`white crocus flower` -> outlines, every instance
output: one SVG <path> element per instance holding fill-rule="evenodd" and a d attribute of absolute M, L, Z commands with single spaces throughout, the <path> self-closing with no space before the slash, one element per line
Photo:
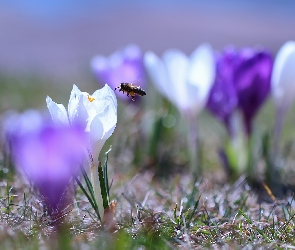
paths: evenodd
<path fill-rule="evenodd" d="M 147 72 L 158 91 L 171 101 L 185 116 L 186 119 L 189 126 L 188 141 L 188 147 L 191 152 L 191 158 L 190 163 L 192 171 L 198 174 L 199 169 L 197 157 L 198 151 L 197 147 L 198 143 L 198 138 L 196 129 L 197 125 L 196 118 L 207 102 L 208 95 L 215 78 L 215 63 L 214 52 L 209 44 L 203 44 L 196 49 L 189 57 L 179 50 L 173 49 L 166 51 L 163 55 L 162 60 L 152 52 L 146 52 L 144 58 L 144 62 Z"/>
<path fill-rule="evenodd" d="M 295 98 L 295 41 L 288 41 L 281 47 L 276 56 L 273 67 L 271 79 L 271 89 L 272 93 L 276 106 L 276 121 L 274 132 L 273 147 L 273 151 L 272 153 L 273 157 L 277 156 L 279 140 L 283 126 L 286 114 Z"/>
<path fill-rule="evenodd" d="M 273 68 L 271 82 L 272 93 L 275 100 L 277 106 L 281 106 L 287 109 L 293 101 L 295 97 L 295 41 L 288 41 L 281 47 L 276 56 Z"/>
<path fill-rule="evenodd" d="M 152 52 L 146 52 L 144 59 L 145 66 L 151 79 L 158 91 L 171 101 L 178 109 L 186 114 L 195 115 L 199 113 L 206 103 L 209 92 L 214 80 L 215 74 L 215 61 L 213 51 L 210 45 L 206 44 L 203 44 L 196 49 L 191 55 L 190 57 L 186 56 L 183 52 L 175 49 L 170 49 L 163 54 L 162 60 Z"/>
<path fill-rule="evenodd" d="M 106 84 L 103 88 L 96 91 L 91 95 L 86 92 L 81 92 L 78 87 L 74 85 L 71 93 L 67 112 L 63 105 L 55 103 L 48 95 L 46 99 L 47 106 L 54 122 L 57 123 L 68 123 L 73 124 L 77 122 L 85 127 L 85 132 L 89 134 L 89 148 L 86 150 L 90 153 L 91 175 L 92 183 L 94 187 L 96 198 L 99 204 L 101 214 L 103 214 L 102 205 L 102 201 L 100 193 L 100 187 L 98 177 L 98 156 L 105 142 L 112 134 L 116 126 L 117 120 L 117 101 L 113 90 Z"/>

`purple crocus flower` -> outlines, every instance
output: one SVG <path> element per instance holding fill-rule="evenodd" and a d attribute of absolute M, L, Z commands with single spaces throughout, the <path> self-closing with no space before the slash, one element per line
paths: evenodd
<path fill-rule="evenodd" d="M 222 54 L 216 54 L 216 72 L 215 81 L 211 89 L 208 100 L 207 104 L 207 108 L 219 119 L 225 124 L 227 129 L 230 135 L 232 133 L 230 121 L 230 118 L 234 110 L 237 108 L 238 102 L 236 90 L 233 81 L 233 69 L 232 65 L 233 55 L 227 51 Z"/>
<path fill-rule="evenodd" d="M 273 58 L 268 52 L 264 51 L 255 51 L 249 48 L 245 48 L 240 51 L 237 55 L 236 62 L 236 66 L 235 73 L 233 79 L 237 93 L 238 99 L 238 104 L 239 108 L 242 112 L 244 119 L 247 134 L 250 135 L 252 130 L 252 121 L 261 106 L 264 102 L 268 96 L 270 92 L 270 82 L 273 62 Z"/>
<path fill-rule="evenodd" d="M 142 88 L 146 83 L 146 74 L 144 69 L 143 60 L 143 56 L 141 51 L 139 47 L 135 45 L 128 45 L 125 49 L 118 51 L 107 57 L 100 55 L 95 56 L 91 61 L 91 67 L 94 73 L 101 84 L 107 84 L 113 89 L 118 86 L 122 83 L 136 83 L 136 85 L 140 85 Z M 119 91 L 118 96 L 124 100 L 131 100 L 128 97 Z"/>
<path fill-rule="evenodd" d="M 60 202 L 63 194 L 67 187 L 72 176 L 76 174 L 78 169 L 79 164 L 83 163 L 84 149 L 86 146 L 86 134 L 81 126 L 58 125 L 54 125 L 51 120 L 45 119 L 35 112 L 27 112 L 22 115 L 15 116 L 7 123 L 9 126 L 7 135 L 15 165 L 22 172 L 34 183 L 39 190 L 50 213 L 55 212 L 61 209 Z"/>
<path fill-rule="evenodd" d="M 215 82 L 212 88 L 207 105 L 208 109 L 216 115 L 221 120 L 225 123 L 230 134 L 231 134 L 230 122 L 230 118 L 234 110 L 238 108 L 242 113 L 244 119 L 245 127 L 247 134 L 250 135 L 251 131 L 252 121 L 257 112 L 268 96 L 270 91 L 270 81 L 273 59 L 269 53 L 263 50 L 254 50 L 250 48 L 244 48 L 238 51 L 231 47 L 229 47 L 224 50 L 222 54 L 217 56 L 217 70 Z"/>

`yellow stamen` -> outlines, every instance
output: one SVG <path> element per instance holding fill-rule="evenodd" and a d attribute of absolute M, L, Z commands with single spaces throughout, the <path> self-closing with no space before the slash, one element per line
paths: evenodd
<path fill-rule="evenodd" d="M 88 95 L 88 100 L 91 102 L 95 100 L 95 98 L 90 95 Z"/>

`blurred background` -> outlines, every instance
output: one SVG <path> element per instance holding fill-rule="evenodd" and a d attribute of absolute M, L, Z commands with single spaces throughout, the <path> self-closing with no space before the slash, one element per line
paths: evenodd
<path fill-rule="evenodd" d="M 11 0 L 9 1 L 0 1 L 0 72 L 6 75 L 34 75 L 40 77 L 45 77 L 51 82 L 64 83 L 76 83 L 87 80 L 92 76 L 89 65 L 90 59 L 96 54 L 108 55 L 130 43 L 138 44 L 143 51 L 150 50 L 160 54 L 168 48 L 175 47 L 189 53 L 203 42 L 210 42 L 215 50 L 219 50 L 231 43 L 238 47 L 262 45 L 275 53 L 284 42 L 295 38 L 295 33 L 292 25 L 295 21 L 295 2 L 291 0 L 271 1 L 267 0 L 253 1 L 246 0 L 204 1 L 188 0 L 182 1 L 168 0 L 160 1 L 152 0 L 146 1 L 124 0 L 120 1 L 60 0 L 45 1 L 31 0 Z"/>

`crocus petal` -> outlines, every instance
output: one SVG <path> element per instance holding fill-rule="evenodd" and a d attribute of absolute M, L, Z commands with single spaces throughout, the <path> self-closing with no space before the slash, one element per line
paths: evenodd
<path fill-rule="evenodd" d="M 170 81 L 170 80 L 169 76 L 168 76 L 166 68 L 162 60 L 154 53 L 150 51 L 149 51 L 145 53 L 144 58 L 144 63 L 150 78 L 154 84 L 154 85 L 158 91 L 172 102 L 174 102 L 172 95 L 169 95 L 169 89 L 166 83 Z"/>
<path fill-rule="evenodd" d="M 103 128 L 104 132 L 103 137 L 99 138 L 102 139 L 107 140 L 112 134 L 116 126 L 117 120 L 116 110 L 114 109 L 113 105 L 108 105 L 103 112 L 99 113 L 96 117 L 100 119 L 101 123 L 103 124 Z M 94 129 L 96 128 L 94 127 L 92 128 Z M 92 123 L 91 126 L 92 127 Z"/>
<path fill-rule="evenodd" d="M 215 62 L 213 50 L 209 44 L 203 44 L 198 47 L 192 54 L 190 57 L 191 62 L 188 71 L 188 77 L 187 75 L 188 83 L 188 95 L 190 100 L 194 100 L 195 103 L 193 105 L 196 113 L 198 113 L 204 106 L 207 100 L 209 92 L 214 81 L 215 73 Z"/>
<path fill-rule="evenodd" d="M 239 108 L 242 113 L 247 134 L 251 134 L 252 121 L 261 106 L 265 101 L 268 96 L 270 88 L 270 78 L 273 61 L 272 56 L 264 50 L 255 50 L 251 48 L 244 48 L 238 51 L 232 47 L 228 47 L 221 54 L 217 56 L 216 61 L 217 65 L 216 72 L 217 72 L 214 85 L 212 87 L 208 101 L 207 106 L 215 115 L 225 123 L 230 134 L 232 133 L 231 129 L 230 118 L 235 109 Z"/>
<path fill-rule="evenodd" d="M 277 105 L 282 106 L 288 108 L 291 104 L 295 97 L 295 72 L 294 68 L 295 62 L 295 41 L 288 41 L 281 47 L 276 56 L 273 68 L 271 80 L 272 93 Z"/>
<path fill-rule="evenodd" d="M 91 61 L 91 67 L 93 71 L 101 83 L 107 83 L 113 88 L 118 87 L 120 83 L 130 83 L 139 82 L 141 87 L 144 87 L 146 80 L 146 76 L 143 64 L 142 54 L 140 48 L 136 45 L 128 45 L 125 49 L 117 51 L 108 57 L 106 57 L 99 55 L 94 57 Z M 121 92 L 117 93 L 120 98 L 127 100 L 131 100 Z"/>
<path fill-rule="evenodd" d="M 71 92 L 69 101 L 68 106 L 68 112 L 70 121 L 72 120 L 72 116 L 73 116 L 77 109 L 80 98 L 81 93 L 82 93 L 76 85 L 74 84 Z"/>
<path fill-rule="evenodd" d="M 101 149 L 105 142 L 112 134 L 113 133 L 116 126 L 117 121 L 117 117 L 116 110 L 113 104 L 109 103 L 110 104 L 106 105 L 104 110 L 96 115 L 92 120 L 90 124 L 90 136 L 94 157 L 97 158 Z M 103 101 L 98 101 L 95 103 L 99 103 Z M 102 107 L 102 104 L 98 105 Z"/>
<path fill-rule="evenodd" d="M 80 126 L 71 126 L 60 123 L 54 125 L 52 121 L 41 117 L 41 122 L 37 122 L 38 126 L 34 123 L 33 128 L 26 125 L 33 122 L 32 116 L 25 113 L 17 117 L 19 118 L 14 117 L 14 121 L 18 120 L 18 122 L 12 124 L 7 132 L 9 135 L 12 155 L 16 166 L 23 173 L 38 187 L 40 192 L 43 196 L 47 205 L 54 210 L 58 209 L 61 198 L 72 176 L 76 174 L 79 164 L 83 161 L 84 149 L 87 144 L 85 133 Z"/>
<path fill-rule="evenodd" d="M 104 130 L 103 125 L 101 121 L 99 116 L 95 116 L 90 125 L 89 131 L 90 147 L 92 152 L 92 156 L 95 161 L 97 160 L 100 152 L 106 140 L 103 140 Z"/>
<path fill-rule="evenodd" d="M 84 128 L 86 132 L 89 132 L 89 120 L 94 118 L 93 117 L 95 116 L 95 112 L 93 112 L 91 113 L 87 106 L 87 105 L 89 101 L 87 95 L 88 94 L 83 94 L 81 91 L 81 93 L 77 98 L 73 99 L 72 100 L 74 103 L 75 104 L 71 104 L 71 100 L 70 100 L 69 105 L 72 109 L 68 111 L 69 113 L 69 117 L 71 124 L 80 124 Z M 74 110 L 73 108 L 74 106 L 75 108 Z M 89 114 L 90 112 L 91 114 L 91 115 Z"/>
<path fill-rule="evenodd" d="M 186 85 L 186 81 L 189 64 L 188 58 L 185 54 L 180 51 L 171 49 L 165 52 L 163 56 L 163 61 L 167 69 L 168 74 L 170 82 L 168 87 L 166 83 L 166 87 L 169 91 L 168 93 L 174 101 L 180 110 L 186 110 L 190 108 L 190 104 L 191 100 L 188 99 L 188 94 Z"/>
<path fill-rule="evenodd" d="M 101 89 L 95 91 L 92 96 L 96 100 L 109 100 L 114 106 L 115 110 L 118 110 L 117 109 L 117 101 L 116 96 L 114 92 L 108 85 L 109 84 L 105 84 L 105 86 Z M 114 111 L 116 112 L 118 111 Z"/>
<path fill-rule="evenodd" d="M 180 51 L 171 49 L 165 52 L 163 56 L 163 61 L 157 56 L 152 52 L 146 52 L 144 59 L 145 65 L 150 76 L 155 86 L 158 90 L 161 93 L 181 110 L 187 109 L 187 98 L 184 97 L 187 96 L 185 79 L 186 75 L 186 71 L 188 67 L 188 60 L 186 56 Z"/>
<path fill-rule="evenodd" d="M 268 96 L 270 91 L 270 80 L 272 68 L 273 61 L 272 56 L 268 53 L 264 51 L 254 51 L 250 49 L 245 49 L 240 51 L 240 65 L 236 69 L 234 77 L 234 81 L 237 92 L 238 98 L 238 103 L 239 107 L 243 114 L 248 135 L 251 131 L 251 127 L 252 121 L 254 117 Z"/>
<path fill-rule="evenodd" d="M 47 106 L 49 110 L 51 116 L 54 122 L 57 123 L 69 124 L 69 121 L 66 109 L 65 108 L 62 104 L 58 104 L 53 101 L 48 95 L 46 98 L 46 100 Z"/>
<path fill-rule="evenodd" d="M 233 66 L 232 64 L 233 52 L 231 49 L 227 49 L 223 54 L 216 54 L 216 74 L 215 81 L 210 91 L 209 97 L 207 103 L 207 108 L 219 119 L 224 122 L 230 135 L 232 133 L 230 123 L 230 117 L 235 109 L 237 108 L 238 102 L 236 90 L 233 81 Z"/>

